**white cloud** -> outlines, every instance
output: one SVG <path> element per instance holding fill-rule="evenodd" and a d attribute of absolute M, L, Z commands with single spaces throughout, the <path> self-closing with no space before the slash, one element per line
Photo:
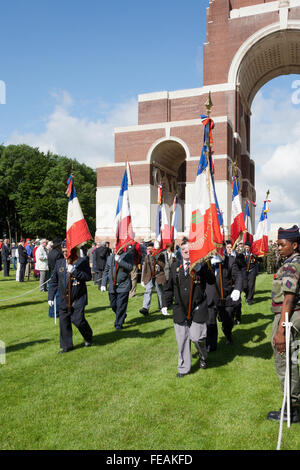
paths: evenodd
<path fill-rule="evenodd" d="M 41 151 L 45 152 L 49 151 L 72 158 L 76 158 L 80 162 L 96 168 L 99 163 L 113 161 L 114 149 L 114 128 L 116 127 L 132 125 L 137 123 L 137 102 L 135 98 L 116 105 L 109 105 L 99 101 L 99 111 L 105 109 L 105 118 L 94 121 L 87 118 L 80 118 L 72 114 L 72 109 L 74 106 L 74 101 L 70 94 L 66 91 L 52 92 L 51 97 L 55 99 L 59 102 L 55 105 L 53 112 L 46 118 L 45 131 L 39 134 L 33 133 L 28 133 L 22 134 L 17 131 L 13 132 L 6 143 L 6 145 L 13 144 L 25 143 L 34 147 L 38 147 Z"/>
<path fill-rule="evenodd" d="M 274 89 L 271 96 L 265 97 L 263 91 L 260 91 L 256 98 L 253 106 L 252 137 L 251 141 L 252 145 L 251 153 L 256 165 L 256 187 L 257 199 L 256 220 L 260 215 L 260 211 L 267 191 L 269 188 L 271 201 L 269 219 L 271 223 L 300 222 L 299 188 L 300 174 L 300 127 L 299 106 L 293 106 L 291 98 L 292 92 Z"/>

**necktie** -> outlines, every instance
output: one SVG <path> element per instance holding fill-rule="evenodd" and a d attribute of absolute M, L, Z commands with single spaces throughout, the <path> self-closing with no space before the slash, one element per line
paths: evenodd
<path fill-rule="evenodd" d="M 188 260 L 185 264 L 185 276 L 187 276 L 189 269 L 190 263 Z"/>

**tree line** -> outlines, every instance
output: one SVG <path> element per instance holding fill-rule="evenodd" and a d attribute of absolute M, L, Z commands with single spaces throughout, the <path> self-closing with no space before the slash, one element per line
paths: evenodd
<path fill-rule="evenodd" d="M 17 242 L 23 237 L 29 238 L 44 237 L 50 240 L 57 236 L 65 238 L 66 234 L 66 226 L 68 199 L 66 195 L 67 181 L 71 173 L 74 175 L 74 184 L 81 207 L 92 236 L 94 236 L 96 226 L 95 219 L 96 208 L 95 207 L 96 171 L 91 168 L 73 159 L 49 153 L 45 154 L 38 149 L 24 144 L 20 145 L 0 145 L 0 238 L 6 237 Z"/>

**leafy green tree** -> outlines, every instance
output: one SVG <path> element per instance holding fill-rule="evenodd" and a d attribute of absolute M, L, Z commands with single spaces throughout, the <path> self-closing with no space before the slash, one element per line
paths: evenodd
<path fill-rule="evenodd" d="M 19 237 L 45 237 L 52 240 L 55 236 L 65 237 L 68 199 L 65 193 L 67 186 L 67 179 L 73 172 L 76 191 L 86 220 L 92 236 L 95 232 L 95 206 L 96 172 L 87 166 L 69 158 L 50 153 L 44 154 L 37 149 L 26 145 L 10 145 L 6 147 L 2 145 L 0 149 L 0 235 L 5 233 L 18 241 Z"/>

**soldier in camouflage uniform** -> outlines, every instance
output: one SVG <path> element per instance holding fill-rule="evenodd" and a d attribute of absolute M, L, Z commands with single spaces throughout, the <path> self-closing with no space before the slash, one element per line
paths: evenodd
<path fill-rule="evenodd" d="M 279 229 L 278 234 L 278 249 L 283 262 L 277 273 L 274 275 L 274 279 L 272 287 L 272 310 L 274 314 L 273 326 L 271 340 L 274 354 L 275 366 L 278 377 L 284 392 L 284 386 L 286 365 L 285 342 L 285 331 L 282 323 L 285 322 L 285 313 L 289 312 L 289 318 L 293 325 L 291 329 L 290 377 L 291 385 L 291 422 L 295 423 L 300 421 L 298 408 L 300 401 L 300 383 L 298 363 L 298 334 L 300 330 L 300 297 L 299 293 L 300 281 L 300 235 L 298 226 L 293 226 L 290 230 Z M 267 414 L 267 419 L 276 421 L 280 420 L 281 411 L 272 411 Z M 285 409 L 284 419 L 287 420 L 287 412 Z"/>
<path fill-rule="evenodd" d="M 272 274 L 276 272 L 276 255 L 275 248 L 273 243 L 270 243 L 268 247 L 268 253 L 266 257 L 267 266 L 267 270 L 266 268 L 268 274 Z"/>

